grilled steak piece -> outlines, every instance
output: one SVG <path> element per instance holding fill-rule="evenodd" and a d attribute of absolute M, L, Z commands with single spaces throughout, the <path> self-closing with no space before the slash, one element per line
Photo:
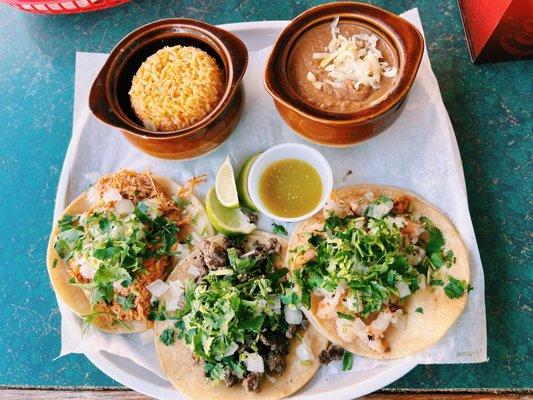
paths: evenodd
<path fill-rule="evenodd" d="M 328 364 L 333 361 L 342 358 L 345 350 L 338 346 L 331 344 L 330 344 L 328 348 L 326 350 L 322 350 L 319 355 L 319 363 L 325 365 L 323 364 Z"/>
<path fill-rule="evenodd" d="M 225 370 L 225 375 L 224 379 L 227 387 L 230 387 L 234 385 L 240 381 L 239 377 L 230 369 L 229 368 Z"/>
<path fill-rule="evenodd" d="M 267 370 L 268 371 L 276 374 L 280 374 L 284 371 L 285 367 L 285 357 L 277 352 L 275 351 L 271 351 L 267 354 L 265 362 Z"/>
<path fill-rule="evenodd" d="M 259 385 L 263 377 L 262 373 L 249 372 L 251 373 L 248 373 L 243 381 L 243 385 L 246 389 L 247 391 L 252 392 L 258 391 Z"/>
<path fill-rule="evenodd" d="M 222 268 L 228 265 L 228 259 L 226 249 L 225 247 L 217 243 L 204 240 L 198 246 L 198 247 L 202 254 L 203 260 L 208 269 L 212 271 Z"/>

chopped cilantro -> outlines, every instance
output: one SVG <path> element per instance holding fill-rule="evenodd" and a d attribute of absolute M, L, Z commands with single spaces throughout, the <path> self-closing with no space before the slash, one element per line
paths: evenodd
<path fill-rule="evenodd" d="M 117 296 L 117 301 L 125 311 L 132 309 L 134 306 L 136 297 L 135 294 L 131 293 L 126 297 L 122 296 Z"/>
<path fill-rule="evenodd" d="M 272 229 L 273 233 L 280 235 L 288 235 L 288 233 L 285 227 L 281 225 L 275 224 L 277 223 L 272 223 Z"/>
<path fill-rule="evenodd" d="M 291 304 L 299 299 L 286 279 L 282 279 L 288 272 L 288 268 L 274 269 L 275 257 L 259 247 L 242 259 L 240 253 L 235 247 L 230 247 L 226 250 L 228 257 L 227 264 L 195 281 L 187 280 L 184 284 L 183 306 L 174 312 L 165 314 L 174 320 L 175 337 L 169 332 L 161 335 L 159 340 L 182 340 L 204 364 L 204 373 L 207 379 L 214 382 L 223 381 L 228 370 L 241 379 L 246 375 L 246 369 L 244 362 L 247 354 L 263 352 L 260 335 L 268 336 L 277 335 L 284 337 L 288 327 L 280 303 Z M 238 351 L 232 350 L 237 345 Z"/>
<path fill-rule="evenodd" d="M 175 341 L 175 332 L 174 328 L 170 327 L 163 330 L 163 332 L 159 335 L 160 340 L 163 344 L 167 346 L 171 346 Z"/>
<path fill-rule="evenodd" d="M 58 225 L 59 227 L 61 232 L 74 228 L 74 224 L 79 219 L 75 216 L 74 216 L 66 214 L 62 216 L 62 218 L 58 221 Z"/>
<path fill-rule="evenodd" d="M 248 272 L 256 265 L 257 261 L 252 258 L 246 258 L 242 259 L 238 256 L 236 248 L 228 248 L 227 251 L 230 267 L 232 267 L 238 274 L 242 274 Z"/>
<path fill-rule="evenodd" d="M 71 259 L 80 260 L 90 266 L 95 272 L 89 283 L 80 283 L 74 279 L 70 283 L 89 290 L 91 307 L 100 302 L 109 305 L 114 301 L 125 310 L 134 309 L 136 295 L 131 293 L 120 296 L 115 288 L 118 282 L 124 288 L 129 288 L 138 276 L 145 271 L 145 260 L 172 255 L 171 250 L 178 237 L 179 229 L 175 222 L 163 216 L 147 202 L 138 202 L 132 215 L 118 215 L 111 210 L 95 211 L 86 215 L 64 215 L 58 223 L 60 228 L 54 247 L 59 257 L 67 261 Z M 160 311 L 156 311 L 151 319 L 161 319 Z"/>
<path fill-rule="evenodd" d="M 315 255 L 295 271 L 291 278 L 299 295 L 300 304 L 306 307 L 310 307 L 310 294 L 316 290 L 327 291 L 332 297 L 340 286 L 344 290 L 344 294 L 349 301 L 347 311 L 337 313 L 338 317 L 343 318 L 355 316 L 368 317 L 373 313 L 381 311 L 387 304 L 399 304 L 404 297 L 420 290 L 420 275 L 425 275 L 432 286 L 445 285 L 440 275 L 431 280 L 431 274 L 444 266 L 449 267 L 455 262 L 453 252 L 444 250 L 445 241 L 442 232 L 426 217 L 416 217 L 410 214 L 402 215 L 402 221 L 389 214 L 393 208 L 393 201 L 384 195 L 367 206 L 364 216 L 350 216 L 342 218 L 332 213 L 325 220 L 322 231 L 308 234 L 306 243 L 291 250 L 293 261 L 311 251 Z M 426 234 L 411 244 L 412 237 L 406 238 L 407 233 L 403 229 L 406 219 L 423 229 Z M 284 301 L 297 304 L 292 298 L 288 298 Z M 409 288 L 406 295 L 399 294 L 406 292 L 405 285 Z"/>
<path fill-rule="evenodd" d="M 416 308 L 415 312 L 418 313 L 423 314 L 424 311 L 422 307 L 417 307 L 419 308 Z"/>
<path fill-rule="evenodd" d="M 440 252 L 445 243 L 445 241 L 441 231 L 437 228 L 432 226 L 429 229 L 429 238 L 428 242 L 426 246 L 426 254 L 431 255 L 435 253 Z"/>
<path fill-rule="evenodd" d="M 459 280 L 451 276 L 449 276 L 448 284 L 444 287 L 444 291 L 446 295 L 451 299 L 456 299 L 462 297 L 465 291 L 469 291 L 472 289 L 467 282 L 463 280 Z"/>
<path fill-rule="evenodd" d="M 56 268 L 56 267 L 58 263 L 58 259 L 56 258 L 55 258 L 52 265 L 52 268 Z"/>

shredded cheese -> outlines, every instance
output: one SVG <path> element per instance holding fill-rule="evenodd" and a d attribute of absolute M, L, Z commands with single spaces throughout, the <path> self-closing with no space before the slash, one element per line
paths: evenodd
<path fill-rule="evenodd" d="M 397 68 L 391 66 L 385 61 L 380 61 L 382 54 L 376 46 L 379 38 L 373 34 L 355 34 L 348 38 L 339 34 L 338 23 L 340 19 L 337 15 L 331 25 L 331 31 L 332 39 L 322 52 L 313 53 L 312 58 L 320 61 L 320 67 L 327 72 L 327 78 L 320 82 L 310 70 L 307 75 L 307 79 L 312 82 L 315 88 L 320 89 L 326 84 L 338 89 L 345 87 L 345 82 L 349 81 L 355 90 L 359 90 L 361 86 L 369 86 L 375 89 L 379 89 L 382 75 L 391 79 L 397 75 Z"/>

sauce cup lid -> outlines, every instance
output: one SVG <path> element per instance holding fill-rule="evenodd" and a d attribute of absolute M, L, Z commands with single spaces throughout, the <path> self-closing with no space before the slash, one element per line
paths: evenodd
<path fill-rule="evenodd" d="M 295 222 L 304 220 L 312 216 L 322 209 L 329 198 L 333 188 L 333 176 L 331 168 L 325 157 L 317 150 L 307 145 L 295 143 L 286 143 L 271 147 L 260 155 L 253 164 L 251 168 L 247 183 L 249 192 L 252 200 L 261 213 L 274 220 L 286 222 Z M 305 161 L 315 168 L 321 179 L 322 183 L 322 194 L 320 200 L 314 209 L 308 213 L 297 217 L 283 217 L 275 215 L 267 209 L 259 194 L 259 184 L 262 174 L 269 166 L 278 161 L 287 159 L 295 159 Z"/>

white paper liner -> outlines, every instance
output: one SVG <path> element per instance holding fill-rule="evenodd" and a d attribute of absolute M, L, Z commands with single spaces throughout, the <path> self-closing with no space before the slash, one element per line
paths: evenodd
<path fill-rule="evenodd" d="M 454 132 L 442 100 L 437 82 L 426 53 L 402 115 L 387 131 L 363 145 L 344 149 L 334 149 L 314 145 L 329 161 L 333 169 L 335 184 L 339 186 L 362 183 L 386 184 L 402 187 L 416 192 L 446 212 L 458 229 L 469 250 L 472 284 L 475 289 L 471 292 L 466 310 L 441 341 L 431 348 L 409 357 L 420 364 L 453 363 L 470 363 L 486 361 L 486 327 L 483 270 L 469 213 L 461 161 Z M 254 153 L 283 142 L 300 142 L 308 144 L 293 133 L 280 118 L 263 86 L 262 77 L 263 67 L 269 52 L 269 48 L 250 53 L 250 61 L 244 80 L 246 95 L 245 113 L 237 129 L 223 145 L 210 155 L 191 161 L 170 161 L 157 159 L 146 155 L 133 148 L 116 130 L 103 125 L 92 116 L 88 107 L 88 95 L 93 80 L 106 58 L 105 54 L 77 53 L 76 62 L 73 133 L 59 182 L 54 217 L 55 221 L 66 206 L 101 174 L 111 172 L 123 167 L 151 171 L 182 183 L 192 176 L 207 173 L 210 181 L 198 189 L 201 198 L 213 183 L 216 170 L 228 153 L 238 166 Z M 91 329 L 82 339 L 80 319 L 58 300 L 62 320 L 61 331 L 61 355 L 72 353 L 90 353 L 102 350 L 128 358 L 165 379 L 155 353 L 153 341 L 147 340 L 147 334 L 110 335 Z M 392 361 L 380 361 L 354 357 L 353 371 L 367 370 Z M 418 11 L 414 9 L 401 15 L 422 31 Z M 340 372 L 340 363 L 334 363 L 321 370 L 320 375 Z M 262 217 L 259 224 L 260 229 L 270 230 L 271 220 Z M 289 230 L 293 227 L 285 224 Z"/>

